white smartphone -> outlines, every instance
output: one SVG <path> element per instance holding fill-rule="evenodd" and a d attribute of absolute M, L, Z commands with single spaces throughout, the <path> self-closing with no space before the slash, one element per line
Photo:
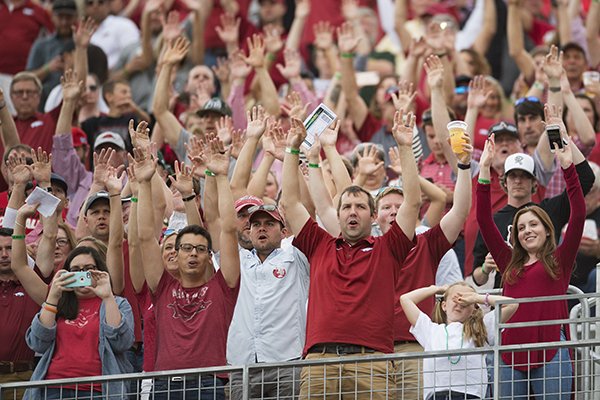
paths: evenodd
<path fill-rule="evenodd" d="M 330 109 L 322 103 L 304 120 L 304 125 L 307 131 L 307 135 L 302 145 L 308 149 L 314 144 L 315 138 L 319 136 L 338 116 Z"/>

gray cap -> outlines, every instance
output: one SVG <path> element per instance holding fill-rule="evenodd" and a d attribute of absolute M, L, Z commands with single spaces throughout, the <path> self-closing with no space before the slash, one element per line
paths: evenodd
<path fill-rule="evenodd" d="M 95 193 L 91 196 L 90 196 L 85 204 L 84 212 L 84 216 L 87 213 L 89 209 L 93 204 L 99 200 L 104 199 L 108 202 L 109 200 L 109 193 L 105 191 L 100 191 L 96 193 Z"/>

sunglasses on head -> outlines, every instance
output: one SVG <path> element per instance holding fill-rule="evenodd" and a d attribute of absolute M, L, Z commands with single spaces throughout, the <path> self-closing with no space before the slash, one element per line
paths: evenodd
<path fill-rule="evenodd" d="M 519 99 L 515 101 L 515 106 L 518 106 L 526 101 L 530 102 L 539 103 L 541 102 L 540 99 L 534 96 L 528 96 L 520 98 Z"/>
<path fill-rule="evenodd" d="M 518 132 L 516 127 L 512 125 L 510 125 L 502 121 L 503 122 L 497 123 L 499 124 L 494 125 L 490 131 L 490 134 L 505 131 L 509 132 L 514 133 Z"/>
<path fill-rule="evenodd" d="M 250 214 L 255 212 L 258 211 L 263 211 L 272 212 L 277 210 L 277 206 L 275 205 L 270 204 L 267 204 L 263 205 L 259 205 L 253 206 L 248 209 L 248 211 Z"/>

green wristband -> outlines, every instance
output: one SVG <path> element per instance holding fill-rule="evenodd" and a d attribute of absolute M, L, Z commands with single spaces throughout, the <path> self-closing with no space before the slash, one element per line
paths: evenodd
<path fill-rule="evenodd" d="M 12 235 L 12 239 L 15 240 L 21 240 L 25 239 L 26 236 L 24 235 Z"/>
<path fill-rule="evenodd" d="M 271 53 L 267 53 L 266 57 L 267 59 L 267 60 L 271 61 L 275 61 L 276 59 L 276 55 Z"/>
<path fill-rule="evenodd" d="M 480 184 L 489 184 L 491 183 L 490 180 L 481 178 L 479 178 L 478 181 Z"/>
<path fill-rule="evenodd" d="M 318 163 L 308 163 L 308 167 L 311 168 L 319 168 L 322 166 Z"/>
<path fill-rule="evenodd" d="M 299 149 L 295 149 L 290 147 L 286 147 L 285 152 L 289 154 L 293 154 L 298 155 L 300 154 L 300 150 Z"/>
<path fill-rule="evenodd" d="M 212 171 L 207 168 L 205 171 L 205 175 L 213 177 L 217 176 L 216 175 L 216 174 L 212 172 Z"/>
<path fill-rule="evenodd" d="M 131 202 L 136 203 L 138 202 L 138 198 L 136 197 L 131 197 L 130 200 Z"/>
<path fill-rule="evenodd" d="M 343 58 L 351 59 L 354 58 L 355 54 L 350 52 L 342 52 L 341 55 L 342 59 Z"/>
<path fill-rule="evenodd" d="M 481 266 L 481 268 L 482 272 L 486 275 L 489 275 L 489 271 L 488 273 L 485 268 L 485 264 L 484 262 Z"/>

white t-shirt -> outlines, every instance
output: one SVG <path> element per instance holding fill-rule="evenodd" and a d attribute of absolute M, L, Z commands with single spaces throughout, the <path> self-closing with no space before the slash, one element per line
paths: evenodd
<path fill-rule="evenodd" d="M 432 392 L 451 390 L 458 392 L 471 394 L 481 398 L 485 397 L 488 381 L 485 354 L 466 355 L 447 357 L 425 358 L 423 364 L 424 396 L 425 400 Z M 426 351 L 434 351 L 460 349 L 463 329 L 463 323 L 454 322 L 447 325 L 434 323 L 425 313 L 421 312 L 415 326 L 411 327 L 410 331 Z M 494 344 L 495 324 L 494 313 L 490 312 L 484 316 L 483 321 L 487 331 L 488 343 Z M 474 340 L 464 338 L 462 345 L 463 349 L 475 348 Z M 443 327 L 447 326 L 447 334 Z"/>

